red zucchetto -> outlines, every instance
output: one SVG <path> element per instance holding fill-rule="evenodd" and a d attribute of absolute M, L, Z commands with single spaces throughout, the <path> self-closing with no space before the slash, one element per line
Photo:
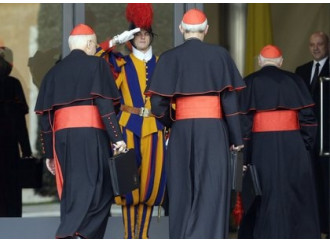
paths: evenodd
<path fill-rule="evenodd" d="M 261 50 L 260 55 L 265 58 L 278 58 L 282 56 L 282 52 L 281 51 L 277 46 L 271 45 L 267 45 Z"/>
<path fill-rule="evenodd" d="M 79 24 L 75 26 L 71 32 L 70 35 L 90 35 L 95 34 L 95 33 L 92 28 L 87 25 L 83 24 Z"/>
<path fill-rule="evenodd" d="M 182 21 L 183 22 L 186 24 L 193 25 L 197 25 L 202 24 L 206 21 L 206 17 L 204 13 L 201 10 L 197 9 L 189 9 L 184 15 Z"/>

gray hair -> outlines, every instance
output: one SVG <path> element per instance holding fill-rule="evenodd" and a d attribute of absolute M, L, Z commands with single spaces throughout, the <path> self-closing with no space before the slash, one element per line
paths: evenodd
<path fill-rule="evenodd" d="M 281 66 L 283 59 L 283 57 L 282 56 L 275 58 L 266 58 L 261 55 L 259 55 L 259 62 L 261 66 L 263 66 L 267 64 L 270 65 L 268 64 L 272 65 Z"/>
<path fill-rule="evenodd" d="M 207 18 L 203 23 L 199 24 L 191 25 L 193 24 L 187 24 L 182 21 L 181 20 L 181 25 L 184 31 L 189 32 L 201 32 L 205 31 L 206 28 L 208 24 Z"/>
<path fill-rule="evenodd" d="M 69 47 L 71 51 L 75 49 L 78 49 L 85 50 L 87 46 L 88 42 L 89 41 L 91 40 L 96 42 L 96 35 L 94 34 L 90 35 L 70 35 L 68 41 Z"/>

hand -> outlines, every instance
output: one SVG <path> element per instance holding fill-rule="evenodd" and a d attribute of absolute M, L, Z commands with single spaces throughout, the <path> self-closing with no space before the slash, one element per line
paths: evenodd
<path fill-rule="evenodd" d="M 134 29 L 129 31 L 127 30 L 120 34 L 115 36 L 114 37 L 109 43 L 110 48 L 118 44 L 122 44 L 134 38 L 134 34 L 138 32 L 140 32 L 140 28 L 136 28 Z"/>
<path fill-rule="evenodd" d="M 120 141 L 116 142 L 114 145 L 113 143 L 114 148 L 113 151 L 114 149 L 114 154 L 124 153 L 127 152 L 127 147 L 125 142 L 123 141 Z"/>
<path fill-rule="evenodd" d="M 244 145 L 240 145 L 238 146 L 232 145 L 230 148 L 230 150 L 237 151 L 239 151 L 244 148 Z"/>
<path fill-rule="evenodd" d="M 52 159 L 46 158 L 46 166 L 50 173 L 54 175 L 55 175 L 55 165 L 54 160 L 55 159 L 51 158 Z"/>
<path fill-rule="evenodd" d="M 247 165 L 243 165 L 243 171 L 244 173 L 247 169 Z"/>

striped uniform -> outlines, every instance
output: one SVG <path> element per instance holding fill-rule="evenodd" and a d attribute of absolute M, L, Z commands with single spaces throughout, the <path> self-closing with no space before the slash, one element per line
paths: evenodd
<path fill-rule="evenodd" d="M 115 197 L 116 204 L 122 205 L 123 218 L 125 227 L 125 238 L 148 238 L 148 230 L 154 205 L 161 205 L 164 196 L 165 186 L 164 152 L 165 146 L 163 130 L 164 126 L 157 120 L 153 117 L 144 117 L 124 111 L 120 111 L 118 115 L 119 123 L 122 129 L 124 138 L 128 148 L 134 148 L 140 173 L 140 189 L 128 194 L 124 197 Z M 142 61 L 131 54 L 122 58 L 115 58 L 111 51 L 105 58 L 113 65 L 114 69 L 118 74 L 116 81 L 117 87 L 119 88 L 122 98 L 120 103 L 130 107 L 143 107 L 151 109 L 150 99 L 143 95 L 147 82 L 153 72 L 157 59 L 155 55 L 147 62 Z"/>

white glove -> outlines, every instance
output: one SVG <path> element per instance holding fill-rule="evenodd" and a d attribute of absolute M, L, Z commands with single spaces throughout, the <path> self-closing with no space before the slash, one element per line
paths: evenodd
<path fill-rule="evenodd" d="M 46 166 L 50 173 L 54 175 L 55 175 L 55 165 L 54 160 L 55 159 L 51 158 L 52 159 L 46 158 Z"/>
<path fill-rule="evenodd" d="M 118 44 L 122 44 L 134 38 L 134 34 L 138 32 L 140 32 L 140 28 L 136 28 L 134 29 L 129 31 L 127 30 L 120 34 L 113 37 L 113 39 L 109 41 L 110 48 Z"/>
<path fill-rule="evenodd" d="M 119 141 L 113 144 L 114 148 L 113 151 L 114 149 L 114 154 L 124 153 L 127 152 L 127 148 L 126 150 L 127 147 L 125 142 L 123 141 Z"/>

